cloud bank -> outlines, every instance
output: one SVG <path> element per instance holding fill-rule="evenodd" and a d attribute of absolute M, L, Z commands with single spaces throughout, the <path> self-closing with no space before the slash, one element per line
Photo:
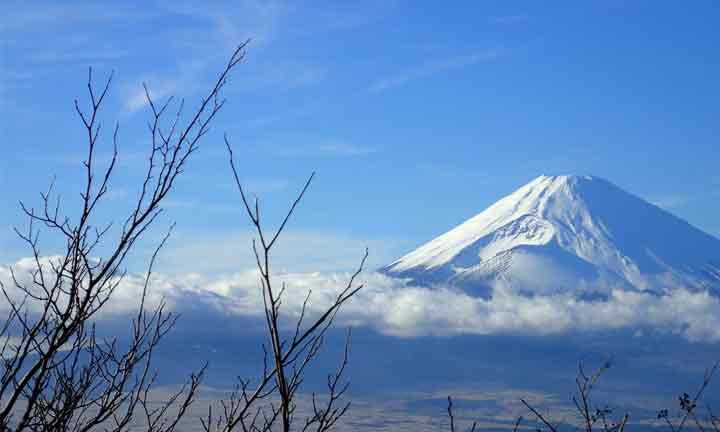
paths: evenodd
<path fill-rule="evenodd" d="M 681 288 L 672 289 L 661 295 L 612 288 L 606 298 L 589 300 L 580 298 L 573 293 L 528 296 L 499 285 L 494 287 L 490 298 L 475 297 L 451 287 L 419 287 L 410 285 L 407 281 L 375 273 L 365 273 L 362 278 L 366 285 L 344 308 L 338 318 L 344 324 L 370 327 L 385 335 L 408 338 L 435 335 L 447 336 L 467 334 L 484 335 L 517 334 L 538 336 L 625 329 L 654 331 L 681 336 L 691 341 L 713 342 L 720 341 L 720 299 L 708 293 Z M 153 274 L 149 302 L 150 306 L 165 298 L 171 309 L 181 311 L 189 306 L 230 319 L 238 317 L 262 317 L 263 307 L 257 271 L 247 270 L 241 272 L 211 275 L 194 273 L 175 275 Z M 314 273 L 283 273 L 275 276 L 278 285 L 283 281 L 288 285 L 282 305 L 288 317 L 298 316 L 307 292 L 311 291 L 308 313 L 317 314 L 328 306 L 349 280 L 350 273 L 318 272 Z M 144 281 L 144 274 L 131 274 L 124 279 L 100 319 L 135 312 Z M 22 282 L 29 282 L 29 272 L 35 267 L 32 259 L 22 259 L 11 265 L 15 273 Z M 0 266 L 0 281 L 9 286 L 10 266 Z M 0 310 L 8 308 L 2 300 Z"/>

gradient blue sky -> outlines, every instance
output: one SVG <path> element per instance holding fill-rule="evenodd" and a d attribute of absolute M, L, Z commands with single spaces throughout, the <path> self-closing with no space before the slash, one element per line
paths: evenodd
<path fill-rule="evenodd" d="M 98 79 L 115 69 L 115 79 L 103 119 L 108 129 L 114 120 L 120 121 L 120 167 L 102 215 L 113 219 L 136 193 L 148 143 L 144 128 L 148 113 L 138 96 L 144 80 L 159 99 L 172 94 L 196 102 L 237 43 L 252 37 L 245 64 L 238 69 L 225 91 L 228 103 L 169 201 L 167 219 L 179 224 L 165 260 L 165 266 L 199 271 L 228 270 L 247 248 L 249 227 L 240 210 L 221 137 L 226 130 L 234 142 L 243 179 L 261 198 L 269 215 L 278 215 L 312 169 L 319 173 L 288 234 L 289 252 L 283 265 L 322 269 L 351 267 L 365 245 L 371 246 L 371 265 L 378 266 L 472 216 L 501 197 L 541 174 L 591 174 L 604 177 L 629 191 L 657 203 L 711 234 L 720 235 L 720 105 L 720 2 L 595 1 L 539 2 L 474 1 L 445 3 L 413 1 L 321 2 L 250 1 L 216 2 L 115 2 L 71 2 L 4 2 L 0 19 L 0 185 L 0 262 L 10 262 L 27 254 L 10 230 L 24 221 L 16 203 L 22 198 L 34 205 L 54 174 L 64 197 L 77 197 L 84 146 L 81 126 L 73 111 L 73 99 L 83 96 L 87 66 L 94 66 Z"/>

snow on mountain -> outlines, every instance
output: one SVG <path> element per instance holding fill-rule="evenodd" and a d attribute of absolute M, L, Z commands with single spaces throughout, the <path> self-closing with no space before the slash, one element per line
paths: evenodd
<path fill-rule="evenodd" d="M 574 291 L 591 295 L 607 293 L 611 288 L 658 292 L 677 286 L 700 290 L 705 289 L 720 293 L 720 240 L 705 233 L 664 210 L 622 190 L 606 180 L 588 176 L 541 176 L 495 203 L 484 211 L 446 233 L 423 245 L 382 269 L 385 274 L 407 278 L 420 285 L 449 284 L 458 286 L 476 294 L 487 296 L 493 286 L 500 284 L 512 290 L 534 294 Z"/>

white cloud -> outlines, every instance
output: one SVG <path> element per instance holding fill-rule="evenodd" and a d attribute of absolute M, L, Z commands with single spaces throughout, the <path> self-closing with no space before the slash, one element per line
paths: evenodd
<path fill-rule="evenodd" d="M 125 102 L 125 107 L 128 112 L 134 112 L 139 110 L 147 105 L 147 98 L 145 93 L 143 89 L 139 88 L 128 97 Z M 159 98 L 164 98 L 167 93 L 149 90 L 148 92 L 153 100 L 157 100 Z"/>
<path fill-rule="evenodd" d="M 443 287 L 428 288 L 411 286 L 405 281 L 369 272 L 362 279 L 367 285 L 345 307 L 339 318 L 345 323 L 371 327 L 384 334 L 402 337 L 418 337 L 427 335 L 496 334 L 554 335 L 575 332 L 589 332 L 621 329 L 654 331 L 679 335 L 691 341 L 720 342 L 720 299 L 707 293 L 677 288 L 660 295 L 611 289 L 607 299 L 589 300 L 581 299 L 570 293 L 529 297 L 499 286 L 494 287 L 492 297 L 488 299 L 478 298 L 451 288 Z M 253 269 L 240 272 L 211 275 L 193 273 L 175 276 L 157 275 L 153 277 L 150 304 L 156 304 L 162 296 L 167 299 L 170 307 L 181 310 L 185 307 L 205 307 L 208 313 L 229 316 L 261 317 L 263 309 L 257 274 Z M 340 290 L 348 283 L 349 273 L 317 273 L 284 273 L 276 275 L 276 282 L 288 284 L 283 303 L 287 315 L 297 316 L 308 290 L 312 290 L 309 314 L 318 313 L 329 305 Z M 104 314 L 115 315 L 135 310 L 144 279 L 141 275 L 130 275 L 120 286 Z M 32 267 L 32 260 L 21 260 L 13 265 L 19 275 Z M 0 267 L 0 278 L 7 281 L 8 267 Z"/>
<path fill-rule="evenodd" d="M 133 113 L 148 106 L 147 96 L 142 85 L 143 81 L 147 85 L 149 94 L 155 105 L 161 106 L 166 102 L 168 98 L 182 92 L 182 94 L 187 94 L 198 88 L 198 83 L 203 81 L 200 77 L 207 68 L 209 63 L 204 61 L 196 61 L 181 64 L 173 78 L 163 78 L 155 75 L 139 81 L 131 86 L 126 86 L 126 95 L 124 106 L 127 112 Z M 174 114 L 172 111 L 173 107 L 170 107 L 168 117 Z"/>
<path fill-rule="evenodd" d="M 22 258 L 10 266 L 0 265 L 0 283 L 4 286 L 10 297 L 16 304 L 20 304 L 24 296 L 22 292 L 16 288 L 15 283 L 27 288 L 36 295 L 42 296 L 41 287 L 33 284 L 34 278 L 40 280 L 40 276 L 34 276 L 40 267 L 43 273 L 42 277 L 49 287 L 55 282 L 55 274 L 51 266 L 56 265 L 63 259 L 59 256 L 41 257 L 38 264 L 34 258 Z M 140 274 L 132 274 L 127 276 L 122 284 L 116 289 L 113 300 L 103 308 L 103 315 L 116 315 L 137 311 L 139 298 L 144 286 L 144 276 Z M 182 292 L 175 289 L 181 287 L 173 283 L 155 283 L 148 299 L 148 305 L 157 305 L 163 297 L 175 298 L 177 293 Z M 6 312 L 11 309 L 3 296 L 0 302 L 0 312 Z M 30 301 L 28 304 L 31 312 L 37 311 L 38 303 Z M 192 282 L 192 274 L 183 277 L 183 286 Z M 59 300 L 60 308 L 64 305 L 62 296 Z M 157 277 L 156 280 L 162 282 L 163 277 Z"/>

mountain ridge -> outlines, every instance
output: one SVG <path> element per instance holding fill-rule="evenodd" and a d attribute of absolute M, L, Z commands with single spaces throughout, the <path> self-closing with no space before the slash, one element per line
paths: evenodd
<path fill-rule="evenodd" d="M 663 209 L 640 198 L 599 177 L 574 175 L 550 176 L 542 175 L 516 190 L 456 227 L 428 242 L 381 269 L 385 274 L 407 278 L 420 285 L 449 284 L 459 286 L 481 295 L 488 295 L 494 285 L 501 284 L 511 289 L 533 293 L 543 293 L 576 290 L 602 293 L 617 287 L 631 290 L 660 292 L 679 285 L 700 289 L 720 290 L 720 266 L 715 257 L 720 257 L 720 240 L 702 231 Z"/>

